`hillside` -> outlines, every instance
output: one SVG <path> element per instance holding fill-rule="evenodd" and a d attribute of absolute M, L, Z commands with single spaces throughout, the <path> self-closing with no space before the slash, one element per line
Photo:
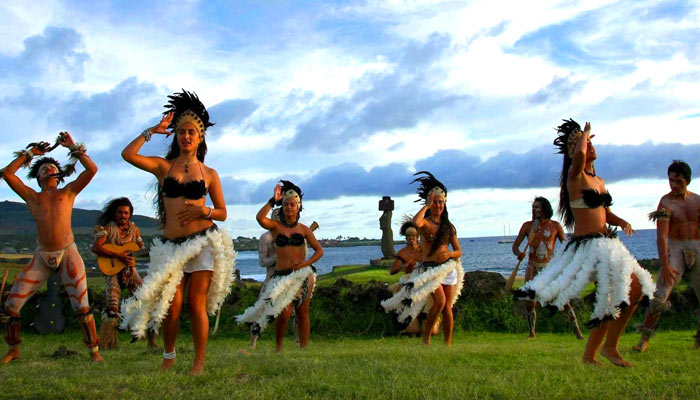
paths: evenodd
<path fill-rule="evenodd" d="M 19 235 L 32 234 L 36 232 L 36 227 L 33 219 L 24 203 L 5 201 L 0 201 L 0 235 Z M 89 210 L 74 208 L 72 218 L 72 226 L 75 234 L 90 234 L 101 211 L 99 210 Z M 156 219 L 140 215 L 135 215 L 132 219 L 140 229 L 143 235 L 156 235 L 160 230 Z"/>

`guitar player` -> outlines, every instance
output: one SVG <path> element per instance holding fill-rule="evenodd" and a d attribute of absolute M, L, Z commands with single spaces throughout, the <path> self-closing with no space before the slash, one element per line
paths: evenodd
<path fill-rule="evenodd" d="M 131 220 L 133 213 L 133 206 L 128 198 L 122 197 L 110 201 L 105 207 L 94 230 L 95 241 L 92 250 L 97 256 L 114 259 L 116 268 L 110 271 L 100 268 L 105 276 L 106 314 L 100 329 L 100 342 L 103 349 L 112 349 L 117 348 L 117 329 L 119 322 L 119 311 L 122 288 L 126 286 L 132 294 L 142 285 L 142 279 L 136 269 L 135 258 L 130 251 L 122 248 L 127 247 L 142 249 L 144 245 L 139 229 Z M 150 332 L 148 336 L 148 348 L 157 348 L 155 341 L 156 332 Z"/>

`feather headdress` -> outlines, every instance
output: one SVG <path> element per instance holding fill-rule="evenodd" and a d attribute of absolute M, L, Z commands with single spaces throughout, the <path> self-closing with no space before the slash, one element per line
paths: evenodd
<path fill-rule="evenodd" d="M 572 158 L 574 150 L 578 141 L 578 138 L 582 132 L 581 127 L 577 122 L 572 119 L 567 120 L 563 119 L 564 123 L 557 127 L 557 133 L 558 135 L 553 142 L 554 146 L 558 149 L 558 154 L 565 154 L 570 158 Z"/>
<path fill-rule="evenodd" d="M 167 110 L 163 113 L 173 112 L 173 118 L 169 128 L 176 131 L 179 125 L 185 122 L 193 122 L 199 129 L 200 135 L 203 135 L 208 127 L 215 125 L 209 121 L 209 114 L 205 107 L 194 92 L 189 92 L 183 89 L 182 92 L 178 92 L 168 96 L 169 102 L 164 106 Z"/>
<path fill-rule="evenodd" d="M 424 175 L 418 177 L 411 182 L 412 183 L 418 182 L 419 186 L 416 191 L 419 197 L 420 198 L 414 202 L 419 202 L 421 199 L 427 201 L 431 192 L 437 196 L 446 197 L 447 190 L 443 183 L 436 179 L 433 174 L 427 171 L 419 171 L 413 176 Z"/>

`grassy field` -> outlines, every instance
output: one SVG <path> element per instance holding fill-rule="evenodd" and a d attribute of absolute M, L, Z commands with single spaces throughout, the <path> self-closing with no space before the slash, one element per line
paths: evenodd
<path fill-rule="evenodd" d="M 100 364 L 91 364 L 77 332 L 48 336 L 26 335 L 22 359 L 0 367 L 0 398 L 183 398 L 299 399 L 314 398 L 399 399 L 460 398 L 499 399 L 515 398 L 536 399 L 613 399 L 700 398 L 700 351 L 691 350 L 691 331 L 660 333 L 647 353 L 637 354 L 628 350 L 637 339 L 637 335 L 625 335 L 621 343 L 624 353 L 637 367 L 626 369 L 615 367 L 608 363 L 603 367 L 584 366 L 579 361 L 585 343 L 563 334 L 542 334 L 535 340 L 529 340 L 518 334 L 483 333 L 457 333 L 453 348 L 446 348 L 438 336 L 431 347 L 420 346 L 418 340 L 405 337 L 324 339 L 312 336 L 312 342 L 306 350 L 297 349 L 290 335 L 287 339 L 285 351 L 280 355 L 273 354 L 272 332 L 266 332 L 256 351 L 246 354 L 247 340 L 243 337 L 215 337 L 209 342 L 206 374 L 199 377 L 187 376 L 192 361 L 191 338 L 182 334 L 178 342 L 178 361 L 171 372 L 163 374 L 156 373 L 161 354 L 147 353 L 143 342 L 129 345 L 125 333 L 120 338 L 122 347 L 117 351 L 102 352 L 107 362 Z M 79 353 L 74 356 L 56 359 L 47 357 L 63 344 Z"/>

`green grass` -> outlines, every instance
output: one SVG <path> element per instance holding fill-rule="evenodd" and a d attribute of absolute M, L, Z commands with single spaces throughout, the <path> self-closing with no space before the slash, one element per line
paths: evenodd
<path fill-rule="evenodd" d="M 622 369 L 605 362 L 605 367 L 584 366 L 579 362 L 585 343 L 565 334 L 542 334 L 535 340 L 528 340 L 521 334 L 483 333 L 457 333 L 453 349 L 446 348 L 438 336 L 431 347 L 422 347 L 417 340 L 405 337 L 324 339 L 312 334 L 312 342 L 306 350 L 297 349 L 291 336 L 287 336 L 283 355 L 273 354 L 272 331 L 266 331 L 257 350 L 249 354 L 239 354 L 238 349 L 247 349 L 247 338 L 218 336 L 209 341 L 206 374 L 200 377 L 187 376 L 192 361 L 191 338 L 182 334 L 178 340 L 178 360 L 173 370 L 165 374 L 155 373 L 162 356 L 145 352 L 145 343 L 128 344 L 128 336 L 121 334 L 119 351 L 102 352 L 107 362 L 97 365 L 92 365 L 76 331 L 62 335 L 25 335 L 22 359 L 0 367 L 0 398 L 179 398 L 304 399 L 308 398 L 407 399 L 446 398 L 605 399 L 700 398 L 700 350 L 691 350 L 691 331 L 663 332 L 654 339 L 650 350 L 642 355 L 629 351 L 638 335 L 624 335 L 621 344 L 623 355 L 636 364 L 636 368 Z M 79 352 L 76 356 L 60 359 L 47 358 L 61 343 Z"/>

